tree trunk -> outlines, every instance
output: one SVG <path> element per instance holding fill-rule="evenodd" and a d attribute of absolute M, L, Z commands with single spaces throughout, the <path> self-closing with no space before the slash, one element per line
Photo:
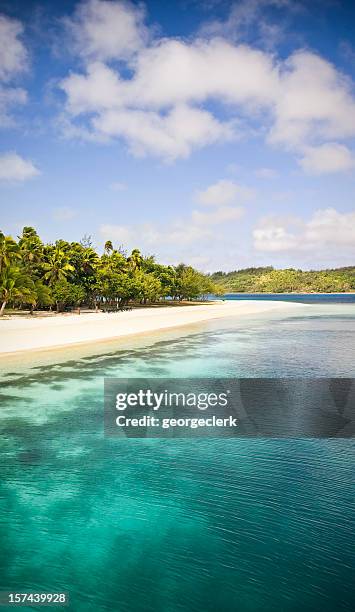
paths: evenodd
<path fill-rule="evenodd" d="M 6 300 L 4 301 L 3 302 L 1 306 L 0 312 L 0 316 L 2 316 L 4 312 L 6 305 L 7 301 Z"/>
<path fill-rule="evenodd" d="M 33 315 L 34 307 L 32 303 L 30 309 L 30 314 Z"/>

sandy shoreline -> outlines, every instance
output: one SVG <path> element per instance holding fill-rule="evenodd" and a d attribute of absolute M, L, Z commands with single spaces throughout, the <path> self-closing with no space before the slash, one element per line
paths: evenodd
<path fill-rule="evenodd" d="M 225 317 L 250 315 L 273 310 L 285 310 L 297 307 L 307 307 L 306 305 L 274 301 L 252 302 L 220 302 L 222 303 L 188 306 L 177 308 L 166 307 L 156 308 L 147 308 L 116 313 L 100 313 L 78 314 L 50 317 L 0 320 L 0 355 L 19 352 L 54 348 L 71 345 L 106 340 L 157 331 Z"/>

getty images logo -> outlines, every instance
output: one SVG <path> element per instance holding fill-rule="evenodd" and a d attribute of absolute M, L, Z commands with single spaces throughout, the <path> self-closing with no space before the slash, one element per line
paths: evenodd
<path fill-rule="evenodd" d="M 230 390 L 218 393 L 208 392 L 210 393 L 178 392 L 170 392 L 166 389 L 161 392 L 156 392 L 149 389 L 140 389 L 136 392 L 120 392 L 116 394 L 116 409 L 122 411 L 133 407 L 146 408 L 157 411 L 162 407 L 183 407 L 196 408 L 202 411 L 215 407 L 226 407 L 228 404 L 228 397 Z"/>

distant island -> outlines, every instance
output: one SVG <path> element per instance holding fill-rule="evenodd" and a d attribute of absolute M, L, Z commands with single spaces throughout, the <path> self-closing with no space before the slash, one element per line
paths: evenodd
<path fill-rule="evenodd" d="M 355 292 L 355 266 L 332 269 L 303 271 L 303 270 L 290 268 L 286 269 L 275 269 L 271 266 L 266 267 L 252 267 L 228 272 L 218 271 L 210 276 L 213 283 L 221 286 L 225 292 L 236 293 L 336 293 Z"/>

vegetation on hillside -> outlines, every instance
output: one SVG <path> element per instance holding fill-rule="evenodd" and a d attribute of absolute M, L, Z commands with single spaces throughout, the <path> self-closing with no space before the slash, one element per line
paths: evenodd
<path fill-rule="evenodd" d="M 222 285 L 226 292 L 271 293 L 327 293 L 348 292 L 355 291 L 355 267 L 349 267 L 316 271 L 305 271 L 293 269 L 287 269 L 277 270 L 271 267 L 250 268 L 233 271 L 228 273 L 222 272 L 217 272 L 209 276 L 213 282 Z"/>
<path fill-rule="evenodd" d="M 105 243 L 103 255 L 98 254 L 93 247 L 90 238 L 86 237 L 80 242 L 69 242 L 60 239 L 53 244 L 44 244 L 33 227 L 24 227 L 21 236 L 16 240 L 0 232 L 0 317 L 7 306 L 25 309 L 55 309 L 59 311 L 83 305 L 98 309 L 117 310 L 131 303 L 154 303 L 166 297 L 181 301 L 200 298 L 208 294 L 223 294 L 222 283 L 215 284 L 211 278 L 186 265 L 168 266 L 157 263 L 153 256 L 144 257 L 137 248 L 128 255 L 121 249 L 115 250 L 110 240 Z"/>

